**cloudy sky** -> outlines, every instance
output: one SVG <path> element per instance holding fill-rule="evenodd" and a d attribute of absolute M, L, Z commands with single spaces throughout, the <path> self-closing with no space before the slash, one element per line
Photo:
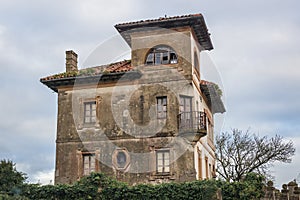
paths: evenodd
<path fill-rule="evenodd" d="M 53 179 L 55 155 L 55 144 L 57 103 L 56 94 L 38 82 L 40 78 L 52 74 L 64 71 L 65 55 L 65 50 L 74 49 L 79 55 L 79 65 L 82 67 L 93 50 L 106 41 L 117 35 L 117 31 L 113 27 L 116 23 L 161 17 L 165 15 L 172 16 L 196 13 L 202 13 L 205 18 L 215 49 L 202 56 L 202 70 L 209 72 L 208 66 L 212 66 L 217 74 L 214 81 L 222 85 L 224 93 L 224 99 L 227 111 L 226 115 L 221 117 L 219 131 L 228 131 L 232 128 L 239 128 L 245 130 L 250 127 L 252 131 L 261 135 L 269 135 L 280 134 L 288 140 L 293 140 L 297 150 L 291 164 L 277 164 L 273 170 L 277 186 L 296 178 L 300 172 L 300 100 L 300 47 L 300 14 L 299 10 L 300 4 L 299 0 L 264 0 L 227 0 L 223 1 L 185 0 L 162 1 L 158 0 L 125 0 L 121 1 L 113 0 L 108 1 L 98 0 L 83 1 L 79 0 L 0 0 L 0 64 L 2 71 L 0 75 L 1 84 L 0 113 L 0 159 L 7 158 L 17 163 L 18 170 L 27 173 L 30 181 L 48 183 Z M 207 75 L 207 78 L 214 79 L 214 76 Z"/>

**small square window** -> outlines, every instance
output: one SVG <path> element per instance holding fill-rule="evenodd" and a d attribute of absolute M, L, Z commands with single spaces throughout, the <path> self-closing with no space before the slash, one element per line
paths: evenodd
<path fill-rule="evenodd" d="M 84 123 L 95 123 L 96 121 L 96 101 L 92 101 L 90 102 L 85 102 L 84 105 Z"/>

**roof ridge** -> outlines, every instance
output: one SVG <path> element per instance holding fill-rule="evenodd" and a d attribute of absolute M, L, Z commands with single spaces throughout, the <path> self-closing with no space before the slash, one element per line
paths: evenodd
<path fill-rule="evenodd" d="M 141 20 L 128 22 L 121 23 L 114 25 L 117 26 L 123 25 L 136 24 L 146 22 L 152 22 L 161 21 L 165 21 L 174 19 L 183 18 L 191 17 L 202 16 L 202 14 L 201 13 L 198 13 L 194 14 L 189 14 L 183 15 L 171 16 L 167 17 L 166 15 L 163 17 L 156 18 L 150 19 Z"/>

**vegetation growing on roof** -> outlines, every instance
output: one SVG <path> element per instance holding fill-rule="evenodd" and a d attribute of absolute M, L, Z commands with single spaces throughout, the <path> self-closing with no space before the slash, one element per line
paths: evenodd
<path fill-rule="evenodd" d="M 118 72 L 135 70 L 129 67 L 128 67 L 124 70 L 121 69 L 121 70 L 118 68 L 130 65 L 131 61 L 132 60 L 124 60 L 124 61 L 113 63 L 112 63 L 108 65 L 101 66 L 88 68 L 82 69 L 78 71 L 73 71 L 65 72 L 53 75 L 42 79 L 43 80 L 51 80 L 65 78 L 69 77 L 86 76 L 92 76 L 96 75 L 113 73 Z"/>
<path fill-rule="evenodd" d="M 68 71 L 70 72 L 65 72 L 57 74 L 51 76 L 52 79 L 57 79 L 69 77 L 75 77 L 79 74 L 78 73 L 77 71 Z"/>
<path fill-rule="evenodd" d="M 105 69 L 103 72 L 103 76 L 104 75 L 111 73 L 109 71 Z"/>
<path fill-rule="evenodd" d="M 76 75 L 81 76 L 85 76 L 96 75 L 96 71 L 95 68 L 85 68 L 87 69 L 83 69 L 77 72 L 79 73 Z"/>
<path fill-rule="evenodd" d="M 219 86 L 218 84 L 211 82 L 211 83 L 214 87 L 214 88 L 219 96 L 222 97 L 223 96 L 223 92 Z"/>

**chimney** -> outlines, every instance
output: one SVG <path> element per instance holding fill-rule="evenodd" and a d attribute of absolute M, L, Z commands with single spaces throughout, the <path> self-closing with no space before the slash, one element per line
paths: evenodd
<path fill-rule="evenodd" d="M 70 51 L 66 51 L 66 72 L 77 71 L 78 71 L 77 61 L 77 57 L 78 57 L 76 53 L 72 50 L 68 50 Z"/>

